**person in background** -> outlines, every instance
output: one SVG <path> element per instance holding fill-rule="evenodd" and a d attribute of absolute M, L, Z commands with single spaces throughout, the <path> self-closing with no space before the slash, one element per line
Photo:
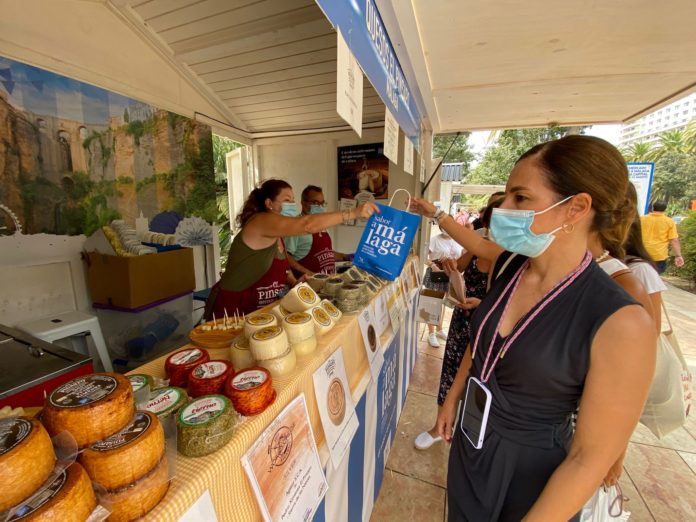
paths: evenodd
<path fill-rule="evenodd" d="M 463 226 L 465 226 L 469 221 L 469 214 L 465 211 L 463 207 L 459 207 L 458 211 L 455 217 L 454 218 L 457 223 Z"/>
<path fill-rule="evenodd" d="M 250 193 L 236 221 L 239 230 L 230 247 L 227 264 L 221 279 L 212 289 L 206 305 L 206 319 L 210 319 L 214 313 L 218 317 L 247 314 L 265 306 L 278 299 L 286 289 L 289 267 L 283 237 L 313 234 L 330 227 L 358 218 L 366 219 L 375 212 L 379 213 L 378 207 L 371 203 L 366 203 L 354 209 L 321 214 L 290 217 L 286 214 L 298 214 L 292 209 L 296 206 L 292 187 L 286 182 L 277 178 L 265 181 Z"/>
<path fill-rule="evenodd" d="M 491 266 L 491 262 L 483 258 L 478 258 L 465 251 L 456 262 L 449 260 L 445 261 L 444 268 L 448 273 L 452 270 L 464 271 L 464 278 L 466 293 L 466 299 L 462 302 L 462 306 L 456 306 L 453 311 L 448 333 L 443 360 L 440 379 L 440 385 L 437 399 L 438 411 L 440 411 L 460 365 L 466 348 L 470 342 L 470 321 L 472 312 L 478 305 L 485 295 L 487 290 L 488 273 Z M 419 433 L 414 442 L 415 449 L 424 450 L 442 440 L 435 425 L 430 430 Z M 496 200 L 492 196 L 490 205 L 481 210 L 481 218 L 484 224 L 483 231 L 488 227 L 493 208 L 499 207 L 503 199 L 500 195 Z"/>
<path fill-rule="evenodd" d="M 487 206 L 480 209 L 479 213 L 479 217 L 476 218 L 472 223 L 474 230 L 478 230 L 484 228 L 484 224 L 482 218 L 485 211 L 488 206 L 490 206 L 491 202 L 505 196 L 505 191 L 497 191 L 490 195 L 487 201 Z"/>
<path fill-rule="evenodd" d="M 491 289 L 474 313 L 471 324 L 471 342 L 438 417 L 438 435 L 452 443 L 448 475 L 449 516 L 455 520 L 503 520 L 518 521 L 577 520 L 580 509 L 597 490 L 609 470 L 623 452 L 641 414 L 654 372 L 656 333 L 651 317 L 595 263 L 587 245 L 591 234 L 625 226 L 619 218 L 629 182 L 625 161 L 617 149 L 598 137 L 572 135 L 533 147 L 519 158 L 510 175 L 502 208 L 493 210 L 490 229 L 497 246 L 457 225 L 452 218 L 426 201 L 412 198 L 411 209 L 438 221 L 440 228 L 496 259 L 491 270 Z M 491 398 L 482 447 L 475 450 L 460 426 L 475 431 L 476 415 L 465 413 L 455 430 L 456 407 L 467 386 L 488 390 Z M 575 432 L 572 419 L 579 406 Z"/>
<path fill-rule="evenodd" d="M 680 268 L 685 264 L 681 252 L 681 247 L 675 222 L 664 213 L 667 206 L 665 202 L 661 201 L 656 201 L 653 205 L 653 209 L 651 213 L 641 217 L 642 238 L 646 249 L 648 253 L 654 261 L 656 265 L 658 273 L 662 274 L 666 269 L 669 256 L 669 247 L 670 244 L 675 255 L 674 263 L 676 267 Z"/>
<path fill-rule="evenodd" d="M 458 259 L 462 252 L 463 248 L 443 231 L 430 238 L 427 263 L 428 267 L 423 280 L 423 286 L 428 289 L 446 293 L 448 290 L 448 282 L 446 278 L 442 281 L 437 281 L 433 280 L 433 273 L 441 274 L 443 276 L 447 276 L 443 271 L 443 261 L 447 259 Z M 432 347 L 436 348 L 440 346 L 439 339 L 447 340 L 447 335 L 442 329 L 442 319 L 444 314 L 440 315 L 440 324 L 434 325 L 428 324 L 428 344 Z"/>
<path fill-rule="evenodd" d="M 286 247 L 293 270 L 302 274 L 311 275 L 318 272 L 334 274 L 336 261 L 352 261 L 352 255 L 339 253 L 334 251 L 330 235 L 324 230 L 312 234 L 308 234 L 285 238 Z M 325 213 L 326 205 L 322 188 L 314 185 L 308 185 L 301 193 L 301 216 L 311 216 Z"/>

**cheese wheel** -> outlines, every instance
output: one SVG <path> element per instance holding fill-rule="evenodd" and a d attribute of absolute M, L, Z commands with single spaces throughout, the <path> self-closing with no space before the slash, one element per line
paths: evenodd
<path fill-rule="evenodd" d="M 140 404 L 140 409 L 146 410 L 155 414 L 161 419 L 165 418 L 178 412 L 181 407 L 189 400 L 188 396 L 185 390 L 181 388 L 169 386 L 157 389 L 146 403 Z"/>
<path fill-rule="evenodd" d="M 210 454 L 227 444 L 234 434 L 237 422 L 237 415 L 229 399 L 222 395 L 211 395 L 194 399 L 182 408 L 177 416 L 177 449 L 183 455 L 190 457 L 198 457 Z"/>
<path fill-rule="evenodd" d="M 230 358 L 234 367 L 237 371 L 254 366 L 255 366 L 255 360 L 250 350 L 248 340 L 245 338 L 240 338 L 233 343 L 230 352 Z"/>
<path fill-rule="evenodd" d="M 168 357 L 165 363 L 165 370 L 170 381 L 170 385 L 180 387 L 186 387 L 188 383 L 188 378 L 192 370 L 199 364 L 209 360 L 209 354 L 205 349 L 196 347 L 190 347 L 183 350 L 178 351 Z"/>
<path fill-rule="evenodd" d="M 133 393 L 134 403 L 138 404 L 149 399 L 150 392 L 154 387 L 154 379 L 152 376 L 144 374 L 135 374 L 127 376 L 132 385 Z"/>
<path fill-rule="evenodd" d="M 63 522 L 84 522 L 96 507 L 97 503 L 90 479 L 82 466 L 78 463 L 73 463 L 46 486 L 42 494 L 36 495 L 27 503 L 17 510 L 11 521 L 19 520 L 30 522 L 58 521 Z"/>
<path fill-rule="evenodd" d="M 99 499 L 109 506 L 111 513 L 107 519 L 108 522 L 128 522 L 142 517 L 154 508 L 164 497 L 169 487 L 169 474 L 167 457 L 164 455 L 152 470 L 136 482 L 115 490 L 108 491 Z"/>
<path fill-rule="evenodd" d="M 306 310 L 319 303 L 320 299 L 314 290 L 307 283 L 302 283 L 292 288 L 281 300 L 281 305 L 287 310 L 291 312 L 301 312 Z"/>
<path fill-rule="evenodd" d="M 334 324 L 330 316 L 325 310 L 323 306 L 317 306 L 311 309 L 311 313 L 314 321 L 315 329 L 317 335 L 321 335 L 330 331 Z"/>
<path fill-rule="evenodd" d="M 225 386 L 225 395 L 230 398 L 235 410 L 242 415 L 247 416 L 256 415 L 262 412 L 275 400 L 276 394 L 272 386 L 272 377 L 270 373 L 267 369 L 260 367 L 254 367 L 241 371 L 228 380 Z"/>
<path fill-rule="evenodd" d="M 22 502 L 34 493 L 44 482 L 53 470 L 56 458 L 50 437 L 43 426 L 38 420 L 21 417 L 11 417 L 0 420 L 0 513 Z"/>
<path fill-rule="evenodd" d="M 308 281 L 308 283 L 315 292 L 320 293 L 322 290 L 326 282 L 330 277 L 326 274 L 321 273 L 317 273 L 312 276 Z"/>
<path fill-rule="evenodd" d="M 304 312 L 296 312 L 286 317 L 283 321 L 283 327 L 287 335 L 290 344 L 294 344 L 309 339 L 310 337 L 314 337 L 314 326 L 312 316 Z"/>
<path fill-rule="evenodd" d="M 244 332 L 247 338 L 251 338 L 254 333 L 264 328 L 278 325 L 278 319 L 273 314 L 267 313 L 256 313 L 246 318 L 244 329 Z"/>
<path fill-rule="evenodd" d="M 153 469 L 161 459 L 165 449 L 164 431 L 159 420 L 155 414 L 147 411 L 138 411 L 135 415 L 131 423 L 118 433 L 89 446 L 80 454 L 79 461 L 83 466 L 92 480 L 108 490 L 117 489 L 137 481 Z"/>
<path fill-rule="evenodd" d="M 317 342 L 316 338 L 313 334 L 311 337 L 305 340 L 294 343 L 290 345 L 291 349 L 295 352 L 296 355 L 301 357 L 309 355 L 315 352 L 317 346 Z M 313 329 L 315 327 L 312 325 Z"/>
<path fill-rule="evenodd" d="M 251 353 L 257 362 L 264 360 L 272 359 L 282 355 L 287 351 L 289 344 L 287 335 L 281 327 L 277 326 L 272 326 L 258 331 L 252 335 L 249 341 Z"/>
<path fill-rule="evenodd" d="M 338 322 L 342 317 L 342 312 L 328 300 L 324 299 L 320 303 L 322 307 L 332 320 L 334 324 Z"/>
<path fill-rule="evenodd" d="M 327 280 L 324 286 L 323 290 L 324 294 L 329 295 L 327 296 L 334 297 L 337 293 L 339 288 L 343 286 L 344 280 L 340 277 L 334 277 Z"/>
<path fill-rule="evenodd" d="M 278 321 L 278 323 L 282 322 L 285 317 L 291 313 L 291 312 L 287 311 L 279 302 L 273 306 L 270 312 L 275 316 Z"/>
<path fill-rule="evenodd" d="M 286 352 L 282 355 L 273 359 L 261 360 L 258 361 L 259 366 L 267 369 L 274 378 L 279 378 L 289 374 L 295 369 L 297 362 L 295 351 L 291 348 L 288 348 Z"/>
<path fill-rule="evenodd" d="M 131 383 L 125 376 L 115 373 L 96 373 L 79 377 L 61 385 L 47 397 L 42 415 L 42 421 L 51 437 L 63 431 L 69 431 L 75 439 L 79 449 L 110 436 L 125 427 L 131 420 L 135 411 Z"/>
<path fill-rule="evenodd" d="M 193 398 L 205 395 L 219 394 L 223 392 L 224 385 L 227 379 L 234 373 L 234 369 L 231 363 L 225 360 L 214 360 L 199 364 L 194 368 L 189 377 L 188 392 L 189 396 Z"/>

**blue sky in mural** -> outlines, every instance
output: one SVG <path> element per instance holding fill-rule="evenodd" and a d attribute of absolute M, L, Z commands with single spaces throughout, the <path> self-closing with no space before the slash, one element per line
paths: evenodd
<path fill-rule="evenodd" d="M 14 105 L 35 114 L 79 121 L 92 125 L 107 126 L 112 115 L 122 117 L 125 108 L 141 104 L 137 101 L 103 89 L 38 68 L 2 57 L 0 57 L 0 91 L 7 95 L 10 102 Z"/>

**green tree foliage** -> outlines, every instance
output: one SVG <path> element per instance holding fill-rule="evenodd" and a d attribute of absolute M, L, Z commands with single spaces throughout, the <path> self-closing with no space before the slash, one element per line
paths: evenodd
<path fill-rule="evenodd" d="M 673 212 L 687 208 L 691 199 L 696 197 L 696 156 L 672 150 L 662 151 L 659 158 L 655 163 L 655 168 L 651 200 L 663 200 L 669 204 Z"/>
<path fill-rule="evenodd" d="M 474 161 L 475 155 L 471 149 L 468 140 L 470 132 L 464 132 L 459 135 L 449 151 L 445 160 L 446 163 L 464 163 L 467 173 L 470 164 Z M 456 132 L 452 134 L 438 134 L 433 137 L 432 158 L 443 158 L 456 136 Z"/>
<path fill-rule="evenodd" d="M 653 146 L 651 143 L 643 142 L 635 142 L 621 150 L 622 154 L 627 162 L 649 162 L 653 160 Z"/>
<path fill-rule="evenodd" d="M 215 175 L 216 193 L 216 209 L 217 213 L 216 222 L 219 227 L 219 237 L 222 267 L 226 264 L 229 249 L 232 239 L 232 233 L 230 227 L 229 202 L 228 197 L 226 163 L 226 154 L 243 145 L 229 139 L 217 135 L 213 135 L 213 159 Z"/>
<path fill-rule="evenodd" d="M 547 128 L 511 129 L 500 132 L 496 142 L 486 150 L 480 162 L 472 171 L 466 182 L 474 184 L 505 184 L 516 161 L 521 155 L 535 145 L 548 141 L 560 138 L 572 132 L 581 133 L 584 129 L 569 127 L 549 127 Z"/>
<path fill-rule="evenodd" d="M 691 282 L 692 286 L 696 285 L 696 212 L 689 212 L 687 218 L 680 224 L 681 248 L 685 263 L 677 272 L 678 276 L 688 278 Z"/>

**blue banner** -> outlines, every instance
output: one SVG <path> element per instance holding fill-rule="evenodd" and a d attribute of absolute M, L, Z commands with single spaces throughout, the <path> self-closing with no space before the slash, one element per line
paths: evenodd
<path fill-rule="evenodd" d="M 655 165 L 653 162 L 628 162 L 627 166 L 629 174 L 629 179 L 636 189 L 637 197 L 637 208 L 640 215 L 648 214 L 650 210 L 650 203 Z"/>
<path fill-rule="evenodd" d="M 338 27 L 347 43 L 368 79 L 398 122 L 400 127 L 413 143 L 416 149 L 420 150 L 420 126 L 421 118 L 414 99 L 413 92 L 407 82 L 374 0 L 315 0 L 334 27 Z"/>

